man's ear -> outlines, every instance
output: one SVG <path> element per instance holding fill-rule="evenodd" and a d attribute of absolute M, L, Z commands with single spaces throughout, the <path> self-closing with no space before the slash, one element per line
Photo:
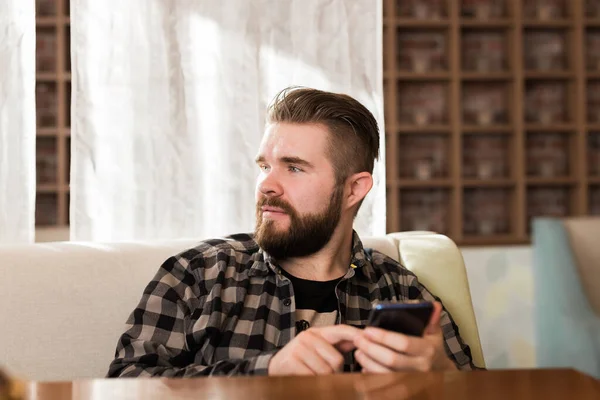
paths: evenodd
<path fill-rule="evenodd" d="M 345 208 L 348 209 L 353 207 L 360 203 L 369 192 L 373 185 L 373 179 L 372 174 L 365 172 L 361 172 L 352 175 L 347 179 L 346 184 L 346 191 L 347 195 L 345 201 Z"/>

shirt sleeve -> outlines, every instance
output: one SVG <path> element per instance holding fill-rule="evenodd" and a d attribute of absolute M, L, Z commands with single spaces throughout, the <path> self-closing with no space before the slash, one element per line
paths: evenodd
<path fill-rule="evenodd" d="M 182 258 L 172 257 L 163 264 L 154 278 L 145 289 L 141 300 L 127 321 L 127 328 L 118 341 L 115 357 L 109 368 L 108 377 L 162 376 L 167 377 L 187 377 L 213 375 L 267 375 L 269 362 L 276 350 L 261 353 L 247 358 L 221 360 L 213 364 L 197 363 L 196 351 L 201 351 L 201 344 L 192 342 L 195 335 L 188 335 L 186 331 L 192 324 L 192 312 L 198 305 L 202 284 L 187 267 L 188 261 Z"/>
<path fill-rule="evenodd" d="M 443 308 L 440 321 L 441 326 L 444 339 L 444 345 L 447 356 L 452 360 L 458 369 L 467 371 L 472 370 L 479 370 L 483 369 L 474 365 L 470 348 L 463 340 L 460 336 L 458 327 L 452 318 L 450 314 L 445 308 L 441 300 L 430 292 L 425 286 L 420 283 L 414 273 L 408 276 L 409 282 L 409 299 L 414 300 L 437 301 L 441 303 Z"/>

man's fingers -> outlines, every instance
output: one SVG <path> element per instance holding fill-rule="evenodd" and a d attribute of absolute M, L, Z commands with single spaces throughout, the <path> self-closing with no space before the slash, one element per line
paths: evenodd
<path fill-rule="evenodd" d="M 333 325 L 335 326 L 330 326 L 318 328 L 314 328 L 312 331 L 320 336 L 328 342 L 333 345 L 335 345 L 344 342 L 354 342 L 355 338 L 359 336 L 363 332 L 359 329 L 348 325 Z"/>
<path fill-rule="evenodd" d="M 442 310 L 443 309 L 441 303 L 437 301 L 433 302 L 434 309 L 431 316 L 429 323 L 426 328 L 424 334 L 427 335 L 436 334 L 441 331 L 441 327 L 440 322 Z"/>
<path fill-rule="evenodd" d="M 296 355 L 296 359 L 301 362 L 305 365 L 316 375 L 320 375 L 333 373 L 334 370 L 327 360 L 324 359 L 321 354 L 318 354 L 322 351 L 317 343 L 309 345 L 305 345 L 301 347 Z"/>
<path fill-rule="evenodd" d="M 392 372 L 392 370 L 376 362 L 363 352 L 361 350 L 357 350 L 354 355 L 357 362 L 361 365 L 363 372 L 381 373 L 385 373 Z"/>
<path fill-rule="evenodd" d="M 296 375 L 315 376 L 315 372 L 307 365 L 300 359 L 292 358 L 294 359 L 288 359 L 286 363 L 280 364 L 278 368 L 272 369 L 274 370 L 269 369 L 269 375 L 275 376 L 280 375 L 290 375 L 290 366 L 293 371 L 293 374 Z M 293 361 L 293 366 L 292 364 L 290 361 Z"/>
<path fill-rule="evenodd" d="M 304 362 L 308 365 L 318 374 L 327 374 L 339 371 L 343 365 L 344 359 L 343 357 L 332 345 L 317 334 L 310 331 L 306 331 L 307 339 L 310 343 L 302 350 L 304 350 L 300 355 Z"/>
<path fill-rule="evenodd" d="M 423 338 L 419 337 L 406 335 L 395 332 L 372 327 L 369 327 L 364 330 L 364 336 L 370 341 L 387 347 L 397 352 L 404 353 L 408 355 L 419 356 L 427 353 L 431 347 L 429 342 Z M 359 347 L 357 341 L 354 342 Z"/>

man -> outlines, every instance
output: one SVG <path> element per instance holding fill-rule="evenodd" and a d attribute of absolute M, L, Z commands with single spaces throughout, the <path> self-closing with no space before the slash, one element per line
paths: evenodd
<path fill-rule="evenodd" d="M 412 337 L 375 328 L 364 328 L 372 305 L 380 301 L 436 300 L 410 271 L 378 252 L 364 249 L 358 236 L 353 230 L 353 222 L 362 201 L 372 187 L 372 172 L 379 150 L 379 134 L 376 120 L 364 106 L 349 96 L 304 88 L 292 88 L 280 92 L 269 108 L 265 133 L 256 160 L 259 171 L 256 188 L 256 227 L 254 235 L 242 234 L 204 242 L 167 260 L 145 290 L 140 303 L 128 320 L 128 328 L 119 341 L 115 358 L 110 367 L 109 376 L 183 376 L 261 374 L 309 375 L 361 370 L 367 372 L 448 370 L 473 368 L 470 351 L 459 336 L 457 328 L 439 302 L 435 302 L 435 310 L 423 337 Z"/>

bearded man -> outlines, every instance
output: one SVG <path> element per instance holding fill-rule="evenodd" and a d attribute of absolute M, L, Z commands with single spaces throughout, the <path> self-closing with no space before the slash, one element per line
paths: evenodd
<path fill-rule="evenodd" d="M 216 375 L 315 375 L 357 371 L 370 372 L 452 370 L 469 370 L 473 368 L 470 350 L 460 337 L 456 325 L 439 300 L 417 281 L 417 277 L 397 262 L 374 250 L 363 248 L 360 238 L 353 229 L 353 222 L 363 200 L 373 185 L 372 171 L 379 152 L 379 131 L 376 120 L 367 108 L 349 96 L 306 88 L 288 88 L 278 94 L 269 107 L 265 132 L 256 159 L 258 174 L 256 189 L 256 226 L 254 234 L 236 234 L 220 239 L 209 240 L 166 260 L 146 289 L 139 304 L 127 321 L 127 331 L 120 337 L 108 377 L 150 376 L 185 377 Z M 434 301 L 434 312 L 422 338 L 365 326 L 372 306 L 381 301 L 405 302 L 415 300 Z"/>

